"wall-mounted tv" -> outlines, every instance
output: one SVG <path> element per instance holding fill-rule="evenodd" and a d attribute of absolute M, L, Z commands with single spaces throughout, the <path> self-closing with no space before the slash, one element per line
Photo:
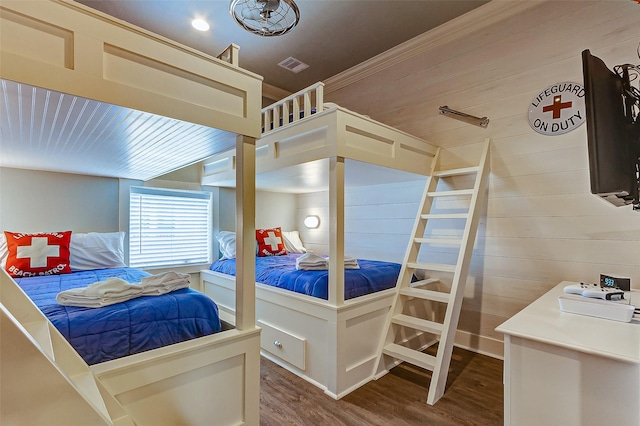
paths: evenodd
<path fill-rule="evenodd" d="M 629 71 L 637 68 L 632 65 L 615 66 L 616 72 L 610 70 L 601 59 L 591 54 L 589 50 L 583 50 L 582 55 L 586 110 L 586 115 L 591 193 L 599 196 L 617 206 L 633 204 L 635 209 L 640 210 L 640 179 L 639 175 L 640 159 L 640 120 L 638 112 L 639 98 L 637 89 L 632 86 Z"/>

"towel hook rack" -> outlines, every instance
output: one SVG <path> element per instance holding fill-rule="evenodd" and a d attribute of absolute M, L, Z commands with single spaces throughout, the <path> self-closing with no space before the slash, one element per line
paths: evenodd
<path fill-rule="evenodd" d="M 471 124 L 486 128 L 489 123 L 489 118 L 485 117 L 480 118 L 464 113 L 450 109 L 447 105 L 439 107 L 440 114 L 447 115 L 465 122 Z"/>

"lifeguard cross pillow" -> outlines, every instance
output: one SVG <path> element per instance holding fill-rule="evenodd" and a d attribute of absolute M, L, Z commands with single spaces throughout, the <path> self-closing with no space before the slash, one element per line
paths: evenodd
<path fill-rule="evenodd" d="M 17 233 L 5 231 L 8 253 L 5 268 L 12 277 L 27 277 L 71 273 L 70 262 L 70 249 L 71 231 L 44 233 Z"/>
<path fill-rule="evenodd" d="M 256 238 L 258 245 L 258 257 L 286 255 L 287 253 L 282 235 L 281 227 L 276 228 L 262 229 L 256 229 Z"/>

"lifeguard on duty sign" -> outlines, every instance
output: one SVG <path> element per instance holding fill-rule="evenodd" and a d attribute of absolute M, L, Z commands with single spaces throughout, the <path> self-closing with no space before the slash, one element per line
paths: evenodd
<path fill-rule="evenodd" d="M 586 117 L 585 104 L 585 92 L 583 86 L 577 83 L 571 82 L 561 82 L 548 87 L 533 99 L 529 107 L 528 114 L 529 123 L 536 132 L 546 135 L 558 135 L 566 133 L 578 127 L 584 122 Z"/>

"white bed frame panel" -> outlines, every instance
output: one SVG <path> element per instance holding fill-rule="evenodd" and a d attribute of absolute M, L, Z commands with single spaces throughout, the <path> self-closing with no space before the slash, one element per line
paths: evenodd
<path fill-rule="evenodd" d="M 82 419 L 83 424 L 156 426 L 161 425 L 259 425 L 259 353 L 260 331 L 255 324 L 254 247 L 255 217 L 241 212 L 255 210 L 255 139 L 260 133 L 261 77 L 237 67 L 237 46 L 232 45 L 216 59 L 68 0 L 8 1 L 0 3 L 0 78 L 192 122 L 239 134 L 236 142 L 238 191 L 236 199 L 239 269 L 235 328 L 204 337 L 89 367 L 5 272 L 0 272 L 0 311 L 2 322 L 0 423 L 4 425 L 40 424 L 67 425 Z"/>
<path fill-rule="evenodd" d="M 327 395 L 339 399 L 372 379 L 379 335 L 383 332 L 385 320 L 393 299 L 394 290 L 388 290 L 350 300 L 339 306 L 332 305 L 324 300 L 256 283 L 256 312 L 258 324 L 262 328 L 261 341 L 262 355 L 324 390 Z M 231 276 L 204 269 L 200 274 L 202 289 L 217 301 L 223 320 L 233 323 L 235 315 L 235 278 Z"/>
<path fill-rule="evenodd" d="M 260 137 L 260 118 L 262 78 L 238 67 L 238 47 L 233 45 L 215 58 L 126 23 L 70 0 L 3 0 L 0 6 L 1 78 L 9 80 L 187 121 L 254 137 Z"/>

